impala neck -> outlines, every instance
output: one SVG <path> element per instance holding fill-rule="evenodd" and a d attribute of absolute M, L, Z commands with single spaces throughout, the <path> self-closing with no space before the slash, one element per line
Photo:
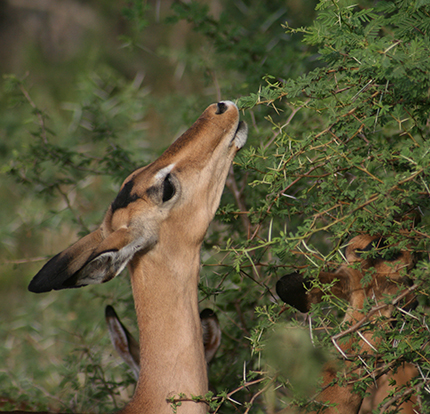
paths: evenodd
<path fill-rule="evenodd" d="M 191 399 L 194 396 L 204 396 L 208 390 L 206 366 L 204 354 L 201 325 L 198 308 L 198 286 L 200 262 L 200 245 L 185 251 L 183 246 L 171 243 L 172 247 L 159 245 L 146 254 L 134 258 L 130 265 L 131 279 L 139 329 L 140 343 L 140 375 L 133 399 L 125 409 L 123 413 L 149 413 L 153 414 L 174 413 L 171 404 L 165 399 L 181 395 Z M 203 402 L 183 401 L 177 409 L 177 413 L 198 414 L 207 413 L 207 406 Z"/>

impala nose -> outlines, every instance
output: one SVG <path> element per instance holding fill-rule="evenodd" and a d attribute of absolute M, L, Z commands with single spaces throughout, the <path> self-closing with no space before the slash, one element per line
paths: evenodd
<path fill-rule="evenodd" d="M 217 103 L 217 109 L 215 113 L 215 114 L 219 115 L 224 113 L 228 108 L 228 105 L 224 102 L 221 102 Z"/>

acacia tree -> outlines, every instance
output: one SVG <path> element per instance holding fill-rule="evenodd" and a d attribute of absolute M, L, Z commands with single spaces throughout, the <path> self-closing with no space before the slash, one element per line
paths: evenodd
<path fill-rule="evenodd" d="M 347 327 L 339 324 L 346 305 L 327 294 L 324 303 L 314 307 L 310 318 L 305 320 L 292 308 L 283 305 L 275 295 L 274 286 L 281 276 L 299 268 L 312 278 L 322 270 L 333 269 L 344 261 L 341 249 L 354 234 L 383 235 L 389 243 L 415 252 L 420 259 L 411 275 L 420 305 L 413 311 L 395 313 L 398 328 L 378 332 L 380 341 L 369 360 L 351 357 L 355 366 L 355 391 L 363 394 L 385 367 L 395 369 L 405 362 L 413 363 L 421 373 L 408 387 L 400 388 L 387 401 L 382 412 L 395 412 L 402 399 L 418 396 L 420 408 L 426 411 L 429 367 L 428 336 L 428 256 L 430 191 L 428 181 L 430 165 L 429 128 L 430 53 L 430 6 L 426 1 L 359 2 L 321 0 L 317 5 L 315 21 L 304 28 L 293 28 L 287 20 L 282 27 L 272 23 L 286 15 L 280 1 L 257 7 L 257 2 L 248 3 L 248 14 L 226 1 L 221 17 L 215 19 L 200 2 L 175 2 L 170 22 L 186 19 L 201 36 L 201 43 L 213 47 L 215 59 L 203 60 L 204 71 L 217 80 L 222 98 L 242 95 L 237 102 L 251 126 L 249 142 L 237 157 L 223 200 L 202 251 L 203 265 L 200 287 L 202 306 L 212 306 L 219 316 L 223 333 L 222 346 L 210 369 L 210 381 L 217 393 L 206 396 L 215 412 L 275 412 L 291 405 L 310 406 L 315 384 L 308 379 L 317 377 L 327 349 L 333 358 L 344 359 L 331 342 L 332 337 L 346 336 Z M 105 92 L 94 94 L 94 88 L 84 101 L 86 114 L 93 124 L 85 139 L 93 152 L 67 148 L 52 137 L 45 116 L 32 101 L 23 83 L 11 77 L 9 85 L 34 107 L 38 128 L 33 135 L 37 140 L 11 162 L 9 172 L 22 183 L 65 200 L 82 231 L 97 220 L 84 225 L 68 195 L 80 186 L 85 197 L 84 181 L 92 174 L 119 179 L 138 164 L 130 148 L 138 142 L 128 128 L 145 107 L 145 94 L 109 76 L 110 81 L 91 84 Z M 101 348 L 65 376 L 79 389 L 78 373 L 84 371 L 98 408 L 115 406 L 115 395 L 122 385 L 105 371 L 100 375 Z M 107 296 L 124 313 L 133 311 L 126 287 L 117 295 L 99 293 L 104 301 Z M 126 14 L 140 29 L 145 28 L 144 12 L 135 1 Z M 358 329 L 347 334 L 359 340 Z M 83 401 L 76 407 L 90 409 Z M 375 304 L 369 301 L 367 311 Z"/>
<path fill-rule="evenodd" d="M 273 273 L 279 275 L 277 264 L 305 267 L 308 274 L 315 274 L 343 261 L 338 249 L 353 235 L 363 233 L 384 235 L 392 243 L 398 242 L 402 248 L 412 245 L 416 251 L 427 252 L 429 195 L 428 186 L 429 157 L 428 142 L 429 77 L 428 42 L 429 8 L 418 3 L 398 2 L 378 2 L 374 8 L 353 6 L 347 2 L 323 2 L 318 5 L 319 15 L 312 27 L 288 31 L 304 33 L 304 42 L 318 47 L 323 65 L 294 80 L 281 81 L 273 77 L 266 78 L 268 85 L 257 93 L 239 100 L 244 108 L 253 108 L 260 104 L 271 105 L 276 112 L 287 113 L 272 123 L 275 135 L 272 152 L 263 147 L 242 156 L 243 168 L 265 172 L 253 181 L 254 188 L 264 188 L 265 197 L 250 217 L 253 225 L 251 238 L 231 251 L 238 271 L 243 264 L 267 262 L 265 273 L 259 273 L 265 285 L 273 286 Z M 383 411 L 394 410 L 405 395 L 425 389 L 427 383 L 425 349 L 427 332 L 425 308 L 418 308 L 417 313 L 397 317 L 399 326 L 405 326 L 400 335 L 397 329 L 380 335 L 383 339 L 376 352 L 376 360 L 364 362 L 357 358 L 356 365 L 365 373 L 355 384 L 356 392 L 364 392 L 372 380 L 371 366 L 377 366 L 376 362 L 397 367 L 405 361 L 416 363 L 422 376 L 411 382 L 410 389 L 400 389 Z M 326 326 L 328 320 L 334 324 L 334 330 L 318 338 L 324 343 L 347 328 L 315 310 L 312 329 Z M 279 311 L 265 307 L 266 318 L 254 332 L 254 347 L 261 348 L 261 331 L 278 322 Z M 423 294 L 422 304 L 426 303 L 427 294 L 423 282 L 428 274 L 428 257 L 416 267 L 414 289 Z M 422 222 L 416 225 L 410 212 L 418 209 Z M 327 250 L 321 244 L 328 241 L 331 249 Z M 286 223 L 289 229 L 275 228 Z M 343 305 L 330 304 L 341 311 Z M 390 345 L 398 341 L 400 345 L 393 349 Z M 361 332 L 353 332 L 357 341 Z"/>

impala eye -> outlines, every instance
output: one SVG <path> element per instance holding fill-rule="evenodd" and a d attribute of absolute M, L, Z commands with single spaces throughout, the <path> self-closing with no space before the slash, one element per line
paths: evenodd
<path fill-rule="evenodd" d="M 165 202 L 169 200 L 174 196 L 175 192 L 175 188 L 171 180 L 171 175 L 167 174 L 163 183 L 163 192 L 162 201 Z"/>

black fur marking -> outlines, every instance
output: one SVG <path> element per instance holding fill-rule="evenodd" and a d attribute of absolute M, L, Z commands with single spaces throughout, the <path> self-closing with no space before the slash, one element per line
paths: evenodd
<path fill-rule="evenodd" d="M 398 260 L 402 254 L 401 250 L 394 247 L 390 247 L 387 242 L 386 239 L 381 237 L 381 238 L 371 241 L 367 246 L 362 249 L 355 250 L 355 253 L 360 257 L 363 253 L 368 252 L 374 251 L 370 258 L 378 260 L 383 260 L 388 262 Z"/>
<path fill-rule="evenodd" d="M 203 319 L 207 318 L 216 317 L 216 315 L 214 311 L 208 308 L 206 308 L 200 312 L 200 318 Z"/>
<path fill-rule="evenodd" d="M 114 318 L 118 320 L 119 319 L 114 309 L 111 305 L 107 305 L 105 309 L 105 317 L 108 318 Z"/>
<path fill-rule="evenodd" d="M 92 254 L 76 272 L 71 273 L 69 269 L 70 262 L 74 261 L 74 257 L 63 253 L 59 253 L 46 263 L 31 281 L 28 287 L 29 292 L 38 293 L 48 292 L 52 290 L 59 290 L 71 288 L 79 288 L 87 285 L 79 282 L 80 272 L 97 257 Z M 113 272 L 107 273 L 105 278 L 101 283 L 111 280 L 115 275 L 115 267 Z M 96 273 L 97 271 L 96 267 L 97 263 L 94 263 L 94 268 L 92 269 L 92 273 Z M 111 249 L 102 253 L 115 252 L 119 250 L 115 249 Z M 105 263 L 100 263 L 101 268 L 100 273 L 102 273 Z"/>
<path fill-rule="evenodd" d="M 355 251 L 359 257 L 363 254 L 361 253 L 369 252 L 376 249 L 380 249 L 378 250 L 384 249 L 387 247 L 387 243 L 385 239 L 384 238 L 380 238 L 374 240 L 369 243 L 364 248 L 355 250 Z M 378 257 L 380 256 L 378 253 Z"/>
<path fill-rule="evenodd" d="M 122 208 L 126 208 L 130 203 L 134 202 L 139 198 L 137 194 L 131 194 L 134 185 L 134 181 L 130 179 L 123 187 L 111 205 L 112 213 L 113 213 L 117 210 Z"/>
<path fill-rule="evenodd" d="M 276 287 L 276 291 L 279 297 L 286 303 L 296 308 L 301 312 L 305 313 L 309 311 L 309 307 L 307 293 L 306 287 L 307 289 L 310 285 L 309 282 L 305 280 L 301 274 L 297 272 L 284 276 L 277 282 Z"/>
<path fill-rule="evenodd" d="M 29 292 L 38 293 L 48 292 L 52 290 L 58 290 L 66 288 L 80 287 L 82 286 L 73 286 L 73 282 L 69 283 L 70 280 L 75 276 L 69 272 L 68 266 L 72 258 L 59 253 L 47 262 L 31 281 L 28 287 Z"/>
<path fill-rule="evenodd" d="M 224 103 L 223 102 L 219 102 L 218 104 L 217 102 L 217 109 L 215 113 L 215 114 L 220 115 L 218 114 L 222 114 L 227 111 L 228 106 Z"/>

